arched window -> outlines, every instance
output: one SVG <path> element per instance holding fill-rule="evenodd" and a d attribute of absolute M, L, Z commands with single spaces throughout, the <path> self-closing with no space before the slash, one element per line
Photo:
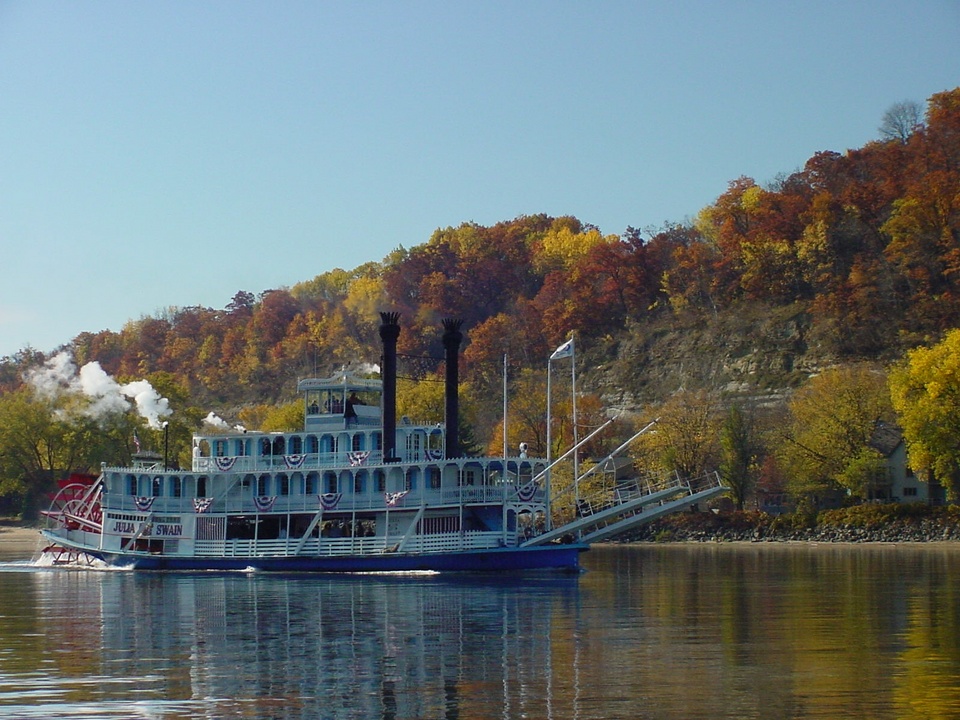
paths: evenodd
<path fill-rule="evenodd" d="M 328 493 L 333 493 L 337 492 L 337 475 L 332 472 L 324 472 L 324 491 Z"/>
<path fill-rule="evenodd" d="M 162 495 L 163 479 L 161 476 L 155 476 L 152 480 L 152 484 L 151 493 L 154 497 L 158 497 Z"/>
<path fill-rule="evenodd" d="M 267 474 L 262 474 L 257 479 L 256 496 L 265 496 L 269 494 L 270 486 L 270 476 Z"/>
<path fill-rule="evenodd" d="M 315 454 L 319 452 L 319 444 L 316 435 L 308 435 L 306 438 L 306 453 L 311 454 Z"/>
<path fill-rule="evenodd" d="M 303 446 L 303 439 L 299 436 L 291 436 L 289 443 L 289 450 L 290 454 L 301 454 Z"/>
<path fill-rule="evenodd" d="M 317 472 L 310 472 L 306 475 L 305 482 L 305 494 L 310 495 L 317 494 L 319 486 L 319 476 Z"/>

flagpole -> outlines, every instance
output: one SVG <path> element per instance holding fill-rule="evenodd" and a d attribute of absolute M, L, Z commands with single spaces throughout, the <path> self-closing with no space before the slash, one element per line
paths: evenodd
<path fill-rule="evenodd" d="M 574 465 L 573 473 L 574 475 L 576 508 L 579 508 L 579 444 L 577 414 L 576 379 L 575 362 L 575 344 L 573 336 L 571 338 L 571 368 L 572 390 L 572 419 L 573 423 Z"/>
<path fill-rule="evenodd" d="M 508 355 L 504 352 L 503 359 L 503 460 L 504 482 L 502 486 L 502 492 L 509 492 L 506 482 L 508 475 L 508 422 L 507 418 L 508 408 L 508 402 L 507 398 L 508 390 Z M 507 507 L 506 503 L 502 503 L 502 511 L 501 526 L 503 529 L 503 539 L 506 543 L 507 531 Z M 519 464 L 518 466 L 517 484 L 519 485 Z"/>
<path fill-rule="evenodd" d="M 507 394 L 508 381 L 507 374 L 508 371 L 507 364 L 508 355 L 505 353 L 503 357 L 503 445 L 504 471 L 506 473 L 507 466 L 506 465 L 508 454 L 508 439 L 507 416 L 508 407 Z"/>
<path fill-rule="evenodd" d="M 547 429 L 546 433 L 547 443 L 547 468 L 545 472 L 545 490 L 546 500 L 545 504 L 547 516 L 545 526 L 546 531 L 551 529 L 551 505 L 550 501 L 551 479 L 552 455 L 552 399 L 551 395 L 552 371 L 552 360 L 573 357 L 574 351 L 574 339 L 572 337 L 557 348 L 548 358 L 547 395 Z M 574 406 L 574 418 L 575 416 L 575 404 Z"/>
<path fill-rule="evenodd" d="M 551 427 L 552 423 L 551 414 L 551 376 L 552 356 L 548 358 L 547 391 L 547 416 L 546 439 L 546 455 L 547 469 L 545 473 L 545 531 L 552 530 L 551 515 L 551 470 L 552 450 Z"/>

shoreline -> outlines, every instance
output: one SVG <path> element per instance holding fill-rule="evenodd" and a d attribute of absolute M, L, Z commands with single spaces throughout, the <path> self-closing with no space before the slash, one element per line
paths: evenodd
<path fill-rule="evenodd" d="M 0 525 L 0 559 L 31 559 L 36 552 L 40 549 L 43 539 L 39 528 L 13 525 Z"/>

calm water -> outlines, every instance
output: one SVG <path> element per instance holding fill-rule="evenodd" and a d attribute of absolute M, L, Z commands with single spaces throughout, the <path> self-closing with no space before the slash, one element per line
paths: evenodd
<path fill-rule="evenodd" d="M 357 577 L 91 572 L 38 569 L 0 554 L 0 558 L 0 717 L 9 718 L 605 718 L 960 718 L 960 547 L 745 545 L 597 547 L 583 558 L 588 571 L 578 577 L 546 576 L 454 578 L 442 575 Z"/>

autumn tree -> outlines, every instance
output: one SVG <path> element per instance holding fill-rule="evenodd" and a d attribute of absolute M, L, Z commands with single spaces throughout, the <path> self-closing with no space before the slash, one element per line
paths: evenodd
<path fill-rule="evenodd" d="M 945 486 L 952 500 L 960 499 L 960 447 L 957 442 L 960 432 L 960 330 L 952 330 L 935 346 L 918 348 L 908 353 L 907 358 L 890 373 L 890 389 L 893 405 L 904 433 L 910 465 L 917 471 L 931 473 Z"/>
<path fill-rule="evenodd" d="M 885 480 L 884 458 L 871 444 L 878 423 L 894 421 L 885 374 L 880 368 L 867 365 L 832 368 L 813 378 L 792 397 L 788 405 L 790 416 L 787 426 L 778 435 L 779 446 L 778 458 L 789 478 L 789 490 L 802 501 L 812 501 L 833 490 L 840 490 L 864 499 L 871 497 L 878 484 Z"/>
<path fill-rule="evenodd" d="M 635 441 L 633 451 L 639 465 L 655 472 L 672 472 L 685 479 L 697 478 L 715 466 L 717 455 L 718 419 L 718 403 L 715 395 L 705 390 L 692 391 L 682 390 L 674 394 L 661 406 L 654 411 L 657 421 L 655 428 Z"/>

